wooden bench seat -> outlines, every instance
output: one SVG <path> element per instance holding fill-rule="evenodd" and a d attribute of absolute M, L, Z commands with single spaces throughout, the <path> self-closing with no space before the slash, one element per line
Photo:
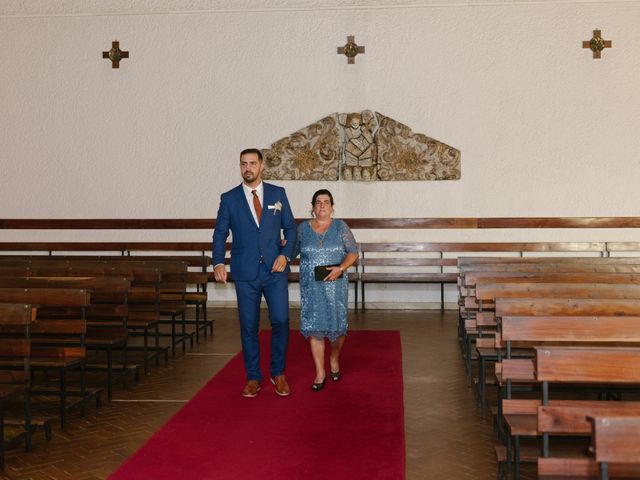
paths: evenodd
<path fill-rule="evenodd" d="M 595 459 L 591 458 L 581 458 L 552 457 L 548 458 L 538 458 L 538 480 L 576 480 L 580 479 L 589 480 L 596 480 L 600 478 L 600 471 L 599 466 Z M 640 472 L 637 466 L 633 465 L 616 465 L 611 466 L 609 473 L 611 477 L 618 478 L 627 478 L 636 479 L 640 478 Z"/>
<path fill-rule="evenodd" d="M 29 451 L 31 444 L 32 427 L 31 423 L 29 390 L 30 382 L 30 367 L 31 347 L 30 328 L 36 317 L 36 309 L 29 304 L 0 303 L 0 369 L 3 363 L 9 363 L 11 367 L 16 364 L 16 370 L 0 370 L 0 472 L 4 471 L 5 463 L 4 453 L 7 442 L 5 438 L 5 401 L 14 396 L 24 396 L 24 407 L 22 423 L 23 430 L 21 434 L 24 438 L 26 447 Z"/>
<path fill-rule="evenodd" d="M 542 435 L 543 444 L 541 457 L 538 461 L 540 475 L 544 472 L 544 478 L 567 475 L 568 467 L 577 458 L 586 456 L 584 450 L 575 452 L 561 462 L 550 457 L 550 435 L 584 435 L 589 433 L 587 414 L 607 412 L 624 412 L 624 416 L 637 414 L 640 402 L 584 401 L 584 393 L 574 393 L 576 399 L 550 400 L 550 384 L 593 386 L 604 387 L 613 391 L 640 386 L 640 370 L 634 370 L 640 363 L 640 348 L 608 347 L 555 347 L 535 347 L 534 371 L 536 380 L 542 384 L 540 397 L 527 399 L 506 399 L 502 401 L 502 412 L 503 424 L 508 436 L 507 452 L 510 472 L 513 460 L 514 478 L 518 478 L 520 461 L 519 454 L 520 438 L 524 436 L 535 437 Z M 583 469 L 593 462 L 584 457 L 576 465 Z M 585 477 L 573 470 L 575 478 L 588 478 L 594 471 L 592 464 L 589 472 Z M 624 372 L 619 374 L 620 365 L 625 365 Z"/>
<path fill-rule="evenodd" d="M 33 259 L 26 260 L 30 265 L 26 274 L 30 276 L 16 284 L 16 277 L 0 276 L 0 284 L 5 285 L 13 283 L 20 286 L 32 285 L 58 287 L 72 286 L 83 287 L 92 292 L 93 303 L 85 309 L 88 325 L 86 346 L 92 350 L 106 350 L 107 360 L 105 365 L 93 364 L 89 366 L 91 370 L 99 369 L 107 371 L 107 390 L 110 399 L 112 392 L 113 369 L 121 370 L 123 374 L 123 382 L 127 382 L 125 373 L 136 366 L 128 363 L 128 351 L 137 349 L 128 344 L 129 331 L 142 331 L 145 338 L 142 349 L 145 371 L 148 371 L 148 360 L 154 355 L 159 355 L 161 350 L 158 341 L 155 350 L 149 348 L 147 338 L 158 326 L 159 314 L 130 317 L 128 298 L 132 282 L 158 282 L 160 277 L 156 268 L 139 266 L 133 262 L 124 264 L 115 262 L 109 264 L 101 261 L 76 259 L 71 260 L 46 257 L 46 260 Z M 116 366 L 112 365 L 112 353 L 117 350 L 122 350 L 122 363 Z M 147 302 L 155 306 L 157 300 L 155 296 Z M 57 315 L 65 313 L 57 307 Z M 78 271 L 83 276 L 77 277 Z M 18 263 L 18 259 L 11 262 Z M 0 273 L 4 267 L 0 266 Z M 46 315 L 51 314 L 45 310 Z"/>
<path fill-rule="evenodd" d="M 433 258 L 432 244 L 415 242 L 389 243 L 376 243 L 364 242 L 359 244 L 359 278 L 361 297 L 361 307 L 365 309 L 365 287 L 367 283 L 381 283 L 440 284 L 440 290 L 441 310 L 444 310 L 444 284 L 456 284 L 458 275 L 456 271 L 445 272 L 444 267 L 454 267 L 458 264 L 456 258 L 443 258 L 442 253 L 436 253 L 439 258 Z"/>
<path fill-rule="evenodd" d="M 616 411 L 618 416 L 636 416 L 639 403 L 635 402 L 628 404 L 621 402 L 607 402 L 598 407 L 588 403 L 574 404 L 574 408 L 583 408 L 572 414 L 579 417 L 574 422 L 566 410 L 556 410 L 567 406 L 551 402 L 549 396 L 549 384 L 575 383 L 588 384 L 604 384 L 615 390 L 620 388 L 640 386 L 640 348 L 606 347 L 536 347 L 536 378 L 543 383 L 542 405 L 539 409 L 540 413 L 548 415 L 539 420 L 543 435 L 543 459 L 538 460 L 539 476 L 546 479 L 566 477 L 575 478 L 598 478 L 598 465 L 592 458 L 567 459 L 550 457 L 549 439 L 550 433 L 564 433 L 576 422 L 578 434 L 585 430 L 583 414 Z M 618 466 L 614 476 L 637 478 L 640 471 L 637 466 Z M 561 413 L 561 423 L 554 419 L 549 426 L 549 416 Z"/>
<path fill-rule="evenodd" d="M 458 265 L 462 267 L 465 271 L 470 268 L 471 270 L 475 265 L 484 264 L 543 264 L 551 262 L 560 263 L 568 263 L 597 264 L 601 263 L 606 264 L 638 264 L 638 257 L 613 257 L 591 256 L 580 256 L 564 257 L 556 256 L 552 257 L 548 256 L 536 257 L 510 257 L 504 256 L 494 257 L 490 256 L 484 257 L 475 257 L 466 256 L 458 258 Z"/>
<path fill-rule="evenodd" d="M 627 467 L 634 467 L 638 476 L 640 476 L 640 417 L 638 413 L 630 416 L 626 410 L 622 415 L 614 414 L 600 414 L 588 417 L 593 427 L 592 431 L 595 459 L 599 466 L 601 480 L 609 480 L 609 470 L 614 465 L 623 465 Z"/>
<path fill-rule="evenodd" d="M 464 346 L 465 332 L 463 328 L 465 320 L 473 321 L 479 309 L 478 299 L 476 297 L 476 284 L 481 283 L 485 284 L 492 283 L 506 284 L 525 283 L 548 283 L 552 284 L 561 283 L 565 284 L 572 283 L 629 284 L 640 284 L 640 274 L 630 273 L 559 272 L 472 272 L 466 272 L 465 279 L 467 286 L 459 285 L 459 297 L 460 313 L 459 336 L 462 346 Z M 491 299 L 484 298 L 483 310 L 492 310 Z M 475 328 L 472 322 L 470 328 Z"/>
<path fill-rule="evenodd" d="M 499 284 L 504 285 L 503 290 L 514 291 L 511 295 L 516 296 L 515 291 L 521 287 L 510 288 L 509 285 L 520 283 L 527 284 L 540 283 L 555 284 L 559 283 L 566 284 L 580 283 L 585 284 L 640 284 L 640 274 L 628 273 L 567 272 L 504 272 L 468 271 L 459 279 L 459 301 L 460 309 L 458 335 L 464 355 L 469 347 L 469 341 L 468 332 L 482 334 L 482 329 L 477 330 L 475 322 L 479 311 L 491 311 L 495 309 L 494 302 L 495 296 L 488 292 L 485 286 L 478 299 L 475 285 Z M 486 322 L 484 331 L 491 330 L 492 326 Z M 556 258 L 545 258 L 548 262 L 554 262 Z M 577 257 L 575 260 L 584 260 Z M 565 262 L 568 266 L 571 262 Z M 474 265 L 468 265 L 469 269 Z M 467 284 L 463 285 L 466 280 Z"/>
<path fill-rule="evenodd" d="M 608 261 L 611 259 L 604 259 L 604 262 L 588 263 L 572 262 L 558 263 L 551 262 L 535 264 L 502 263 L 490 264 L 478 264 L 473 266 L 473 271 L 496 272 L 527 272 L 531 273 L 540 272 L 550 273 L 572 272 L 615 273 L 640 273 L 640 266 L 639 262 L 629 263 L 619 263 Z M 467 275 L 461 271 L 461 274 Z"/>
<path fill-rule="evenodd" d="M 552 284 L 561 283 L 573 283 L 626 284 L 640 284 L 640 274 L 634 273 L 610 273 L 574 271 L 570 262 L 566 262 L 562 265 L 567 271 L 562 272 L 554 271 L 549 272 L 497 271 L 472 271 L 460 274 L 459 285 L 459 304 L 461 308 L 461 321 L 468 318 L 473 318 L 474 314 L 480 307 L 476 289 L 476 284 L 500 284 L 509 285 L 519 283 L 548 283 Z M 492 296 L 484 296 L 484 309 L 491 309 Z M 548 262 L 553 263 L 555 259 L 550 258 Z M 581 267 L 586 266 L 581 263 Z"/>
<path fill-rule="evenodd" d="M 504 348 L 508 357 L 514 347 L 530 349 L 534 352 L 542 345 L 640 345 L 640 317 L 637 310 L 638 302 L 632 303 L 635 310 L 626 310 L 628 300 L 587 299 L 504 299 L 498 298 L 496 302 L 496 312 L 500 335 L 500 348 Z M 529 386 L 529 390 L 536 386 L 543 387 L 534 359 L 518 358 L 505 358 L 496 365 L 496 375 L 504 400 L 498 403 L 503 409 L 506 402 L 510 401 L 512 389 L 515 385 L 522 386 Z M 501 412 L 501 420 L 508 437 L 514 439 L 516 466 L 518 456 L 517 449 L 520 436 L 537 436 L 535 404 L 529 404 L 529 411 L 521 415 L 513 412 L 508 416 Z M 551 311 L 546 312 L 537 305 L 538 300 L 548 307 L 552 307 Z M 563 382 L 575 387 L 582 383 L 577 380 L 573 382 Z M 518 313 L 514 315 L 505 315 L 505 312 Z M 603 381 L 602 388 L 607 388 Z M 541 315 L 531 315 L 535 312 Z M 628 313 L 628 316 L 619 316 Z"/>
<path fill-rule="evenodd" d="M 594 315 L 572 316 L 500 316 L 501 340 L 506 348 L 506 358 L 501 361 L 502 367 L 497 370 L 498 385 L 506 385 L 508 390 L 509 382 L 538 382 L 534 366 L 533 359 L 521 358 L 515 359 L 510 357 L 510 350 L 515 346 L 534 351 L 537 347 L 549 345 L 583 345 L 590 346 L 607 345 L 611 346 L 640 345 L 640 316 L 606 316 Z"/>
<path fill-rule="evenodd" d="M 78 308 L 82 311 L 81 318 L 70 318 L 49 320 L 38 317 L 31 329 L 31 349 L 30 366 L 32 370 L 57 370 L 59 377 L 59 388 L 53 389 L 31 388 L 30 394 L 55 395 L 60 398 L 60 421 L 62 429 L 66 428 L 67 396 L 78 395 L 82 416 L 85 410 L 85 402 L 89 398 L 85 383 L 85 372 L 86 350 L 85 344 L 86 324 L 83 309 L 90 305 L 90 293 L 85 289 L 51 288 L 0 288 L 0 303 L 15 302 L 27 303 L 38 306 L 38 315 L 42 309 L 69 308 Z M 67 372 L 76 370 L 80 373 L 79 388 L 77 393 L 68 389 L 67 382 Z M 94 391 L 92 395 L 98 395 L 100 391 Z"/>
<path fill-rule="evenodd" d="M 54 257 L 43 257 L 45 258 L 24 260 L 22 265 L 17 265 L 21 260 L 10 259 L 14 265 L 0 265 L 0 276 L 7 276 L 14 272 L 23 272 L 19 275 L 34 277 L 105 276 L 123 276 L 130 279 L 132 284 L 129 294 L 129 312 L 127 327 L 132 335 L 139 335 L 143 337 L 143 343 L 142 347 L 132 346 L 127 346 L 128 351 L 142 350 L 144 371 L 149 374 L 149 361 L 155 357 L 157 365 L 160 357 L 168 358 L 167 347 L 160 346 L 160 335 L 159 286 L 162 276 L 158 267 L 150 265 L 144 261 L 105 261 L 77 259 L 58 259 Z M 149 338 L 152 334 L 156 338 L 153 346 L 149 345 Z M 142 289 L 149 287 L 151 294 L 139 293 Z"/>
<path fill-rule="evenodd" d="M 559 439 L 564 440 L 569 436 L 589 437 L 593 431 L 589 417 L 613 416 L 629 418 L 637 418 L 640 413 L 640 402 L 589 400 L 550 400 L 548 404 L 543 406 L 541 399 L 504 400 L 505 419 L 512 433 L 521 436 L 539 436 L 544 433 L 560 436 Z M 519 463 L 537 462 L 540 478 L 598 478 L 598 468 L 596 460 L 590 456 L 584 444 L 579 444 L 574 448 L 569 448 L 565 442 L 543 457 L 540 448 L 535 449 L 529 448 L 524 451 L 517 449 Z M 504 474 L 504 467 L 501 462 L 505 464 L 512 461 L 506 448 L 503 446 L 498 457 L 500 475 Z M 627 471 L 627 477 L 630 473 L 640 471 L 632 469 Z"/>
<path fill-rule="evenodd" d="M 487 334 L 492 337 L 496 328 L 495 319 L 505 314 L 504 309 L 506 299 L 525 299 L 525 309 L 533 303 L 538 303 L 537 298 L 546 299 L 551 297 L 558 299 L 640 299 L 640 284 L 567 283 L 483 283 L 476 284 L 475 297 L 478 303 L 476 317 L 476 333 L 469 329 L 469 324 L 465 325 L 463 337 L 465 341 L 465 351 L 470 353 L 472 340 Z M 479 369 L 478 391 L 481 407 L 484 408 L 484 387 L 486 362 L 494 359 L 498 353 L 485 349 L 478 352 L 480 362 Z M 484 311 L 485 304 L 497 309 L 495 313 Z M 468 355 L 466 365 L 469 376 L 471 368 Z M 575 311 L 567 314 L 575 315 Z M 495 306 L 500 301 L 500 307 Z"/>

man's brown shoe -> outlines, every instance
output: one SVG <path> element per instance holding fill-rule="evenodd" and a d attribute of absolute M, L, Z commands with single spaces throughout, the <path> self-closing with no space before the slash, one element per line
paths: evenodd
<path fill-rule="evenodd" d="M 259 381 L 255 380 L 249 380 L 245 386 L 242 392 L 242 396 L 247 398 L 256 397 L 260 389 Z"/>
<path fill-rule="evenodd" d="M 288 396 L 290 393 L 290 389 L 284 375 L 280 375 L 271 378 L 271 381 L 275 387 L 275 391 L 277 395 L 284 396 Z"/>

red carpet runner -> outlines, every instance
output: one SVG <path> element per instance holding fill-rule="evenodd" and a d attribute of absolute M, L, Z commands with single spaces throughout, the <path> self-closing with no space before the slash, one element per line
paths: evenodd
<path fill-rule="evenodd" d="M 135 479 L 178 480 L 248 480 L 295 479 L 369 480 L 373 479 L 404 480 L 405 452 L 403 403 L 402 358 L 399 331 L 353 331 L 349 333 L 341 362 L 343 377 L 338 383 L 328 379 L 324 391 L 312 392 L 310 387 L 314 376 L 313 365 L 308 345 L 297 331 L 291 331 L 287 361 L 287 378 L 292 390 L 290 397 L 278 397 L 268 381 L 269 332 L 261 332 L 262 369 L 265 376 L 260 393 L 256 398 L 247 399 L 240 396 L 244 381 L 244 371 L 240 354 L 234 357 L 213 379 L 134 455 L 111 476 L 111 480 Z"/>

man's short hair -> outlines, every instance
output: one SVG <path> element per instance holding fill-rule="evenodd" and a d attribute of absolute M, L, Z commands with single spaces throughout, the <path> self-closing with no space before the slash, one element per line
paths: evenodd
<path fill-rule="evenodd" d="M 262 153 L 259 149 L 255 148 L 247 148 L 249 149 L 244 149 L 240 154 L 240 159 L 243 155 L 248 154 L 255 154 L 257 155 L 260 162 L 264 161 L 263 160 L 263 156 Z"/>

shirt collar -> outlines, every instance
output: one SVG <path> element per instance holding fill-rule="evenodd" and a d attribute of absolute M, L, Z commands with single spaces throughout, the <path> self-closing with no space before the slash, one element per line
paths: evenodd
<path fill-rule="evenodd" d="M 261 181 L 259 185 L 257 187 L 253 188 L 249 186 L 245 183 L 243 182 L 242 184 L 245 194 L 250 196 L 251 195 L 253 190 L 256 190 L 259 197 L 262 198 L 263 196 L 263 182 Z"/>

